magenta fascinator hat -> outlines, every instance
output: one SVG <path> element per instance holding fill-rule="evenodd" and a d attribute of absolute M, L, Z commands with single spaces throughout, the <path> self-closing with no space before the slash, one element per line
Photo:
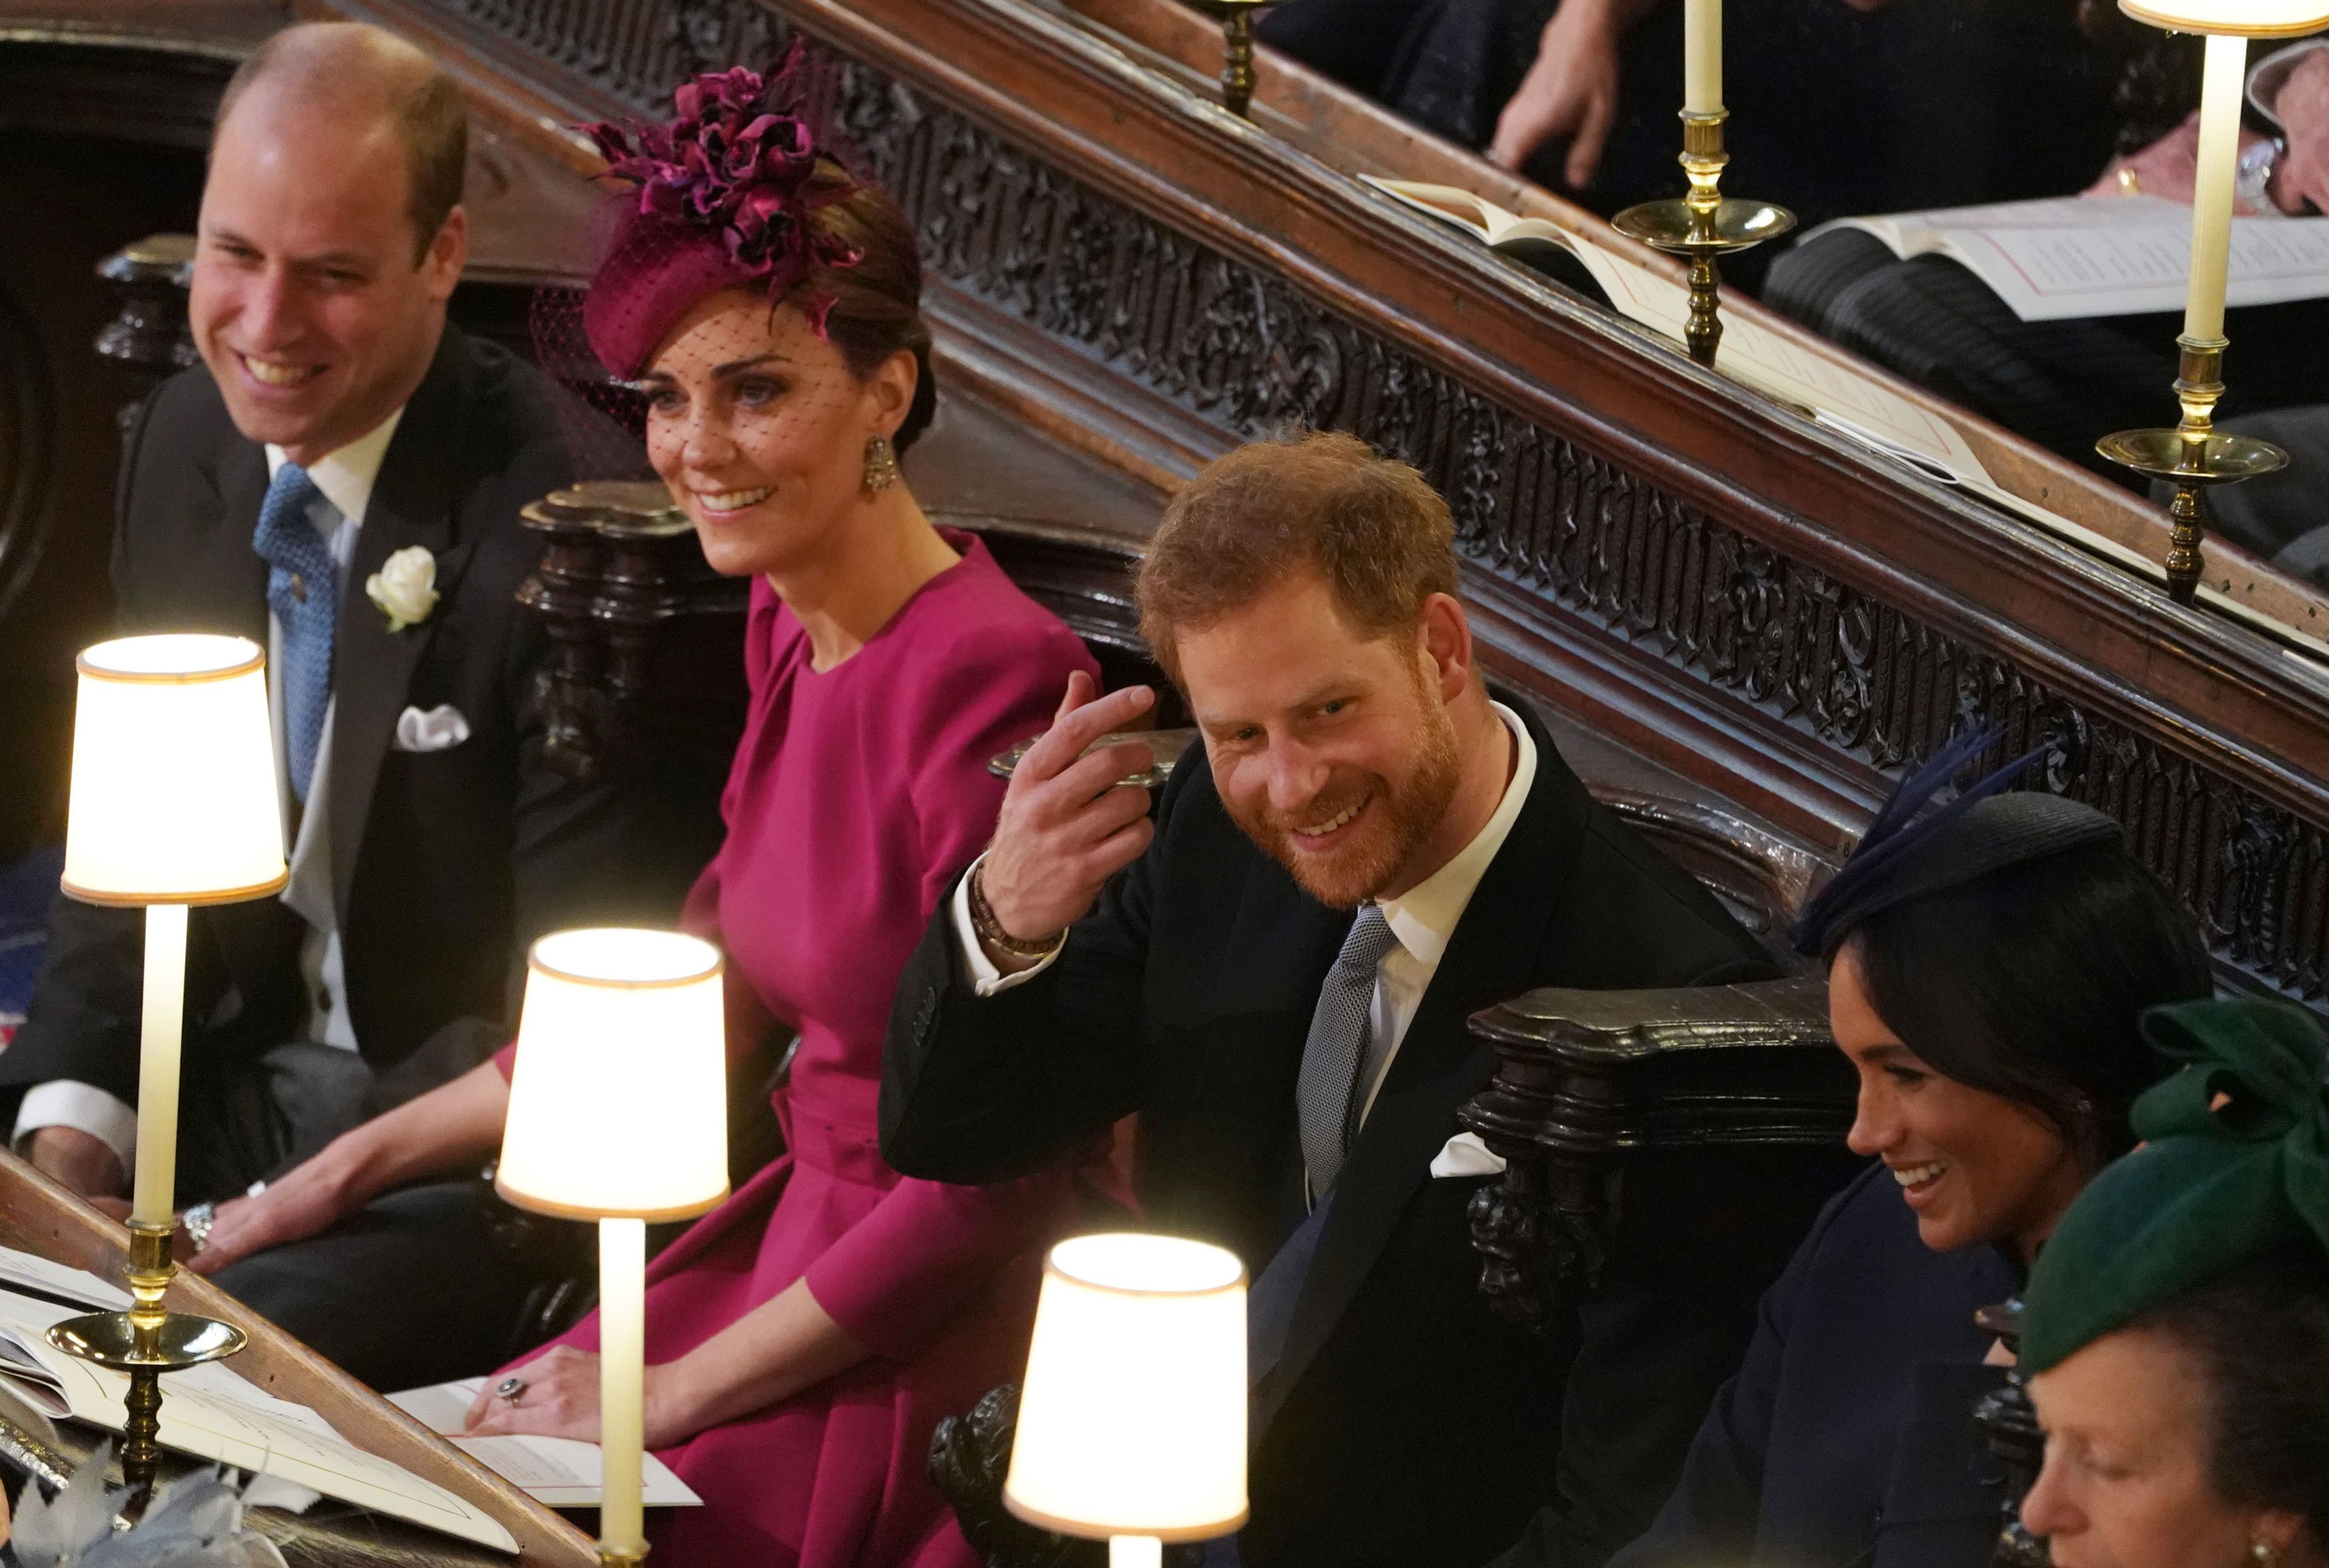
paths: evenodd
<path fill-rule="evenodd" d="M 721 288 L 750 287 L 780 303 L 818 268 L 854 266 L 860 254 L 809 221 L 816 211 L 851 195 L 854 183 L 818 173 L 820 140 L 806 117 L 785 107 L 802 62 L 803 46 L 797 39 L 768 77 L 745 68 L 697 76 L 675 90 L 674 119 L 660 125 L 600 123 L 583 127 L 608 161 L 606 177 L 630 183 L 607 254 L 591 279 L 581 315 L 592 352 L 613 376 L 636 378 L 672 326 L 701 298 Z M 823 336 L 831 297 L 806 302 L 811 325 Z"/>

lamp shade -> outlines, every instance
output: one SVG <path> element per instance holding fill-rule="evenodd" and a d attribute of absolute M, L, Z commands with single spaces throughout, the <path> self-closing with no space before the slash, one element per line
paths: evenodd
<path fill-rule="evenodd" d="M 1146 1535 L 1167 1541 L 1200 1540 L 1234 1531 L 1247 1517 L 1246 1280 L 1237 1255 L 1204 1243 L 1156 1235 L 1113 1234 L 1072 1238 L 1053 1247 L 1043 1277 L 1004 1497 L 1014 1515 L 1048 1528 L 1080 1536 Z"/>
<path fill-rule="evenodd" d="M 2259 38 L 2299 36 L 2329 28 L 2329 0 L 2120 0 L 2121 11 L 2137 21 L 2169 31 Z"/>
<path fill-rule="evenodd" d="M 671 932 L 600 927 L 552 934 L 535 942 L 531 953 L 496 1186 L 504 1197 L 523 1207 L 568 1217 L 664 1220 L 691 1217 L 715 1207 L 727 1194 L 725 1064 L 721 953 L 702 940 Z"/>
<path fill-rule="evenodd" d="M 96 644 L 80 656 L 62 888 L 88 902 L 116 905 L 209 904 L 259 897 L 281 889 L 287 872 L 263 654 L 257 644 L 241 637 L 189 634 L 129 637 Z"/>

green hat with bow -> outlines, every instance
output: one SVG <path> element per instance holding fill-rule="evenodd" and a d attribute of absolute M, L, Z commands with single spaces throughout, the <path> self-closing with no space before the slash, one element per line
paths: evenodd
<path fill-rule="evenodd" d="M 2301 1243 L 2329 1253 L 2329 1036 L 2317 1016 L 2293 1005 L 2245 1000 L 2190 1002 L 2153 1009 L 2142 1021 L 2146 1038 L 2185 1066 L 2136 1101 L 2130 1120 L 2144 1145 L 2101 1171 L 2075 1201 L 2038 1255 L 2023 1300 L 2019 1359 L 2024 1372 L 2042 1372 L 2097 1338 L 2251 1259 Z"/>

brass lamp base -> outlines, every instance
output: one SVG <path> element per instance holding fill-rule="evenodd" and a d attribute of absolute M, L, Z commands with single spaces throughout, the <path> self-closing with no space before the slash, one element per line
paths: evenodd
<path fill-rule="evenodd" d="M 78 1358 L 129 1374 L 122 1462 L 125 1484 L 137 1494 L 130 1507 L 138 1507 L 152 1488 L 159 1461 L 160 1375 L 229 1357 L 246 1347 L 248 1337 L 233 1326 L 203 1316 L 169 1312 L 160 1301 L 176 1271 L 168 1253 L 174 1226 L 156 1226 L 132 1221 L 129 1280 L 134 1303 L 127 1311 L 94 1313 L 61 1321 L 46 1331 L 51 1345 Z"/>
<path fill-rule="evenodd" d="M 2200 340 L 2180 335 L 2179 377 L 2174 386 L 2185 417 L 2177 427 L 2136 429 L 2114 433 L 2097 442 L 2097 452 L 2109 460 L 2176 486 L 2170 508 L 2171 535 L 2164 563 L 2170 596 L 2179 604 L 2192 603 L 2202 568 L 2202 548 L 2205 529 L 2204 492 L 2213 486 L 2258 477 L 2285 468 L 2290 458 L 2285 450 L 2262 439 L 2213 431 L 2212 412 L 2225 388 L 2220 377 L 2225 339 Z"/>
<path fill-rule="evenodd" d="M 1684 342 L 1693 360 L 1711 369 L 1722 331 L 1719 315 L 1719 257 L 1782 237 L 1796 226 L 1795 215 L 1771 203 L 1721 197 L 1718 183 L 1728 159 L 1722 142 L 1726 110 L 1708 114 L 1683 113 L 1684 149 L 1680 158 L 1692 189 L 1685 197 L 1641 203 L 1620 211 L 1611 221 L 1617 231 L 1660 250 L 1687 258 L 1690 303 Z"/>

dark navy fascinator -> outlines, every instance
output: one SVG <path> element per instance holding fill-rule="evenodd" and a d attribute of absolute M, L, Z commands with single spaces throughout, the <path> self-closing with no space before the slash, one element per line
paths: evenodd
<path fill-rule="evenodd" d="M 1992 728 L 1952 740 L 1894 790 L 1841 870 L 1803 908 L 1790 934 L 1795 948 L 1807 955 L 1828 956 L 1865 920 L 1897 905 L 1977 880 L 1999 870 L 2092 844 L 2125 841 L 2119 823 L 2082 803 L 2042 793 L 2001 793 L 2044 753 L 2041 746 L 2009 763 L 1943 802 L 1938 798 L 1952 779 L 1996 743 L 2004 731 Z"/>

